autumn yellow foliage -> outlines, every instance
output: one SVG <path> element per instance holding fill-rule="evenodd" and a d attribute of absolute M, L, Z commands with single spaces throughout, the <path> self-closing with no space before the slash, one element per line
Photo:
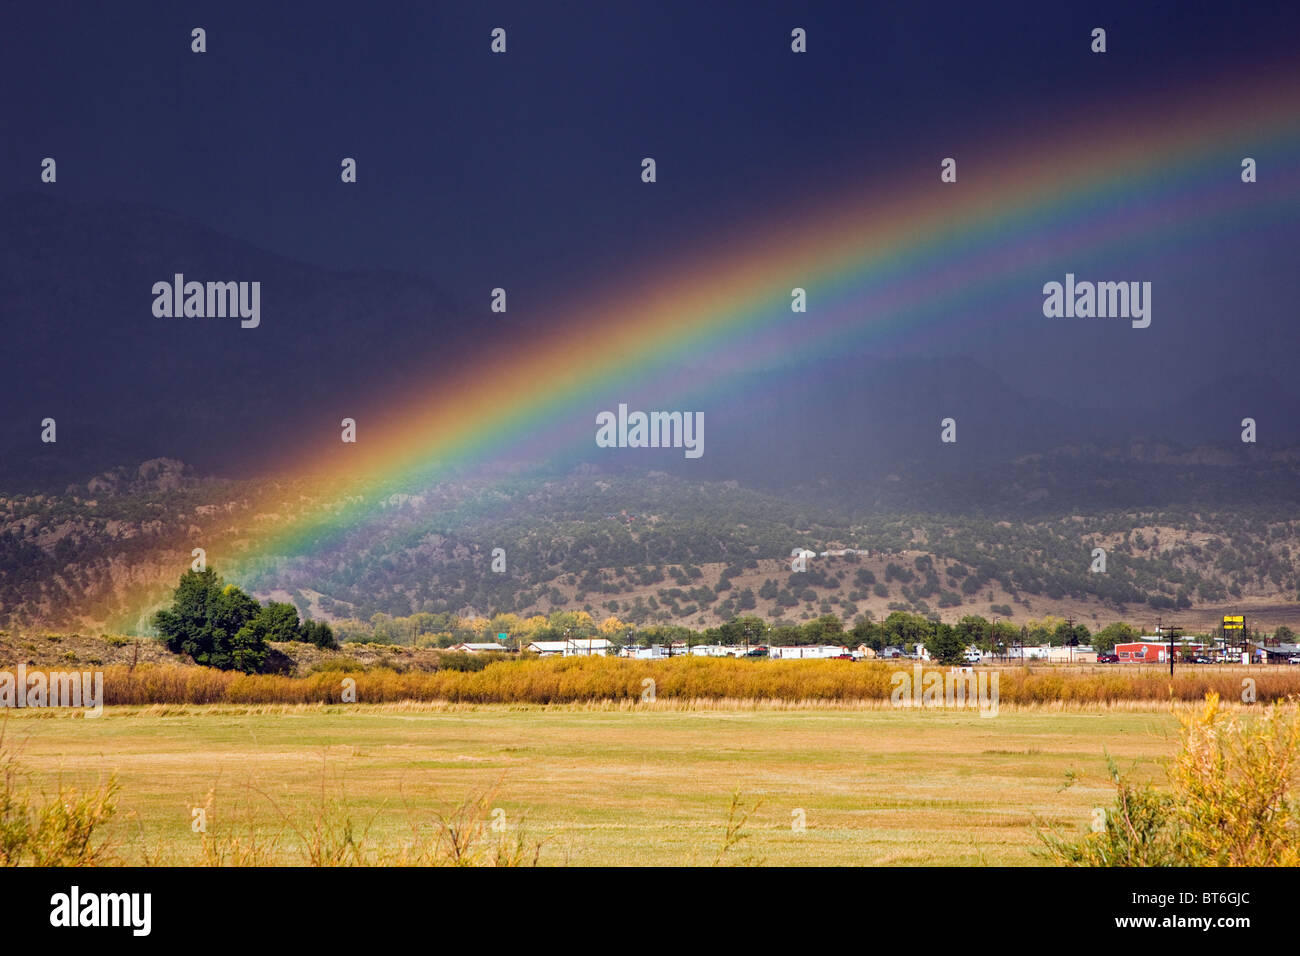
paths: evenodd
<path fill-rule="evenodd" d="M 912 674 L 912 665 L 828 660 L 779 661 L 689 657 L 658 661 L 600 657 L 571 657 L 499 661 L 476 671 L 399 672 L 383 668 L 347 672 L 324 669 L 304 676 L 248 675 L 205 668 L 164 665 L 104 668 L 106 704 L 212 703 L 340 703 L 348 680 L 358 702 L 434 701 L 541 704 L 643 699 L 647 687 L 653 686 L 653 698 L 810 701 L 890 701 L 893 675 L 901 670 Z M 1240 696 L 1243 676 L 1220 669 L 1187 670 L 1172 678 L 1162 671 L 1142 669 L 1020 667 L 997 671 L 1000 703 L 1103 705 L 1131 701 L 1198 701 L 1210 692 L 1230 700 Z M 1300 669 L 1276 668 L 1253 672 L 1250 678 L 1260 704 L 1300 693 Z"/>

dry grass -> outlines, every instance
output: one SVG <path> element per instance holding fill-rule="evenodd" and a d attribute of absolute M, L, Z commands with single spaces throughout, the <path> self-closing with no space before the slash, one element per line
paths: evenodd
<path fill-rule="evenodd" d="M 960 711 L 901 710 L 856 702 L 795 709 L 786 703 L 746 701 L 742 707 L 661 700 L 654 704 L 492 705 L 473 704 L 297 705 L 164 705 L 109 709 L 97 720 L 16 712 L 10 722 L 35 786 L 53 793 L 56 781 L 89 789 L 111 772 L 119 783 L 120 811 L 102 827 L 122 862 L 188 865 L 326 865 L 357 860 L 427 865 L 438 851 L 483 863 L 703 865 L 741 861 L 783 865 L 1030 864 L 1036 819 L 1078 830 L 1108 793 L 1104 751 L 1139 765 L 1144 780 L 1162 777 L 1161 762 L 1174 751 L 1177 720 L 1163 707 L 1097 709 L 1029 707 L 1003 710 L 995 720 Z M 206 810 L 206 833 L 193 830 L 195 808 Z M 1073 771 L 1081 782 L 1062 792 L 1061 781 Z"/>
<path fill-rule="evenodd" d="M 656 700 L 766 700 L 806 702 L 888 701 L 895 686 L 890 679 L 899 670 L 911 675 L 913 666 L 878 662 L 857 663 L 812 660 L 774 661 L 694 658 L 651 662 L 591 656 L 498 662 L 480 671 L 398 672 L 384 668 L 360 672 L 318 672 L 302 677 L 239 674 L 202 668 L 159 665 L 105 668 L 105 695 L 107 704 L 281 704 L 342 703 L 346 687 L 354 686 L 357 702 L 442 701 L 457 703 L 564 703 L 604 701 L 640 701 L 648 679 L 654 682 Z M 1162 668 L 1130 666 L 1056 667 L 1046 665 L 985 669 L 998 675 L 1000 704 L 1046 704 L 1109 705 L 1123 701 L 1200 701 L 1210 692 L 1230 701 L 1241 697 L 1244 678 L 1253 681 L 1259 703 L 1300 695 L 1300 667 L 1181 667 L 1172 679 Z"/>
<path fill-rule="evenodd" d="M 118 786 L 112 777 L 83 793 L 59 780 L 53 796 L 39 793 L 29 782 L 16 752 L 5 743 L 5 727 L 0 727 L 0 866 L 30 865 L 44 867 L 96 866 L 115 862 L 112 847 L 103 837 L 102 827 L 115 813 Z"/>
<path fill-rule="evenodd" d="M 1117 792 L 1111 809 L 1096 808 L 1092 832 L 1074 841 L 1052 829 L 1041 833 L 1049 857 L 1059 864 L 1093 866 L 1300 866 L 1300 709 L 1294 701 L 1263 708 L 1225 710 L 1211 693 L 1202 706 L 1180 713 L 1181 745 L 1169 769 L 1169 791 L 1133 785 L 1111 760 L 1109 768 Z"/>

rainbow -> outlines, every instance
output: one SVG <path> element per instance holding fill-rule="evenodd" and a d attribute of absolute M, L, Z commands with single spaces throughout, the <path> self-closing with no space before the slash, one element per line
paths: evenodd
<path fill-rule="evenodd" d="M 986 306 L 1119 248 L 1159 258 L 1238 230 L 1296 221 L 1300 200 L 1300 86 L 1264 78 L 1135 98 L 1111 118 L 1081 127 L 1065 122 L 1029 130 L 975 156 L 960 156 L 958 183 L 939 182 L 939 156 L 918 158 L 932 173 L 907 190 L 882 181 L 827 191 L 774 218 L 742 221 L 587 294 L 582 309 L 557 308 L 557 316 L 475 358 L 424 390 L 394 397 L 388 406 L 400 410 L 382 422 L 361 422 L 355 446 L 333 440 L 293 450 L 291 473 L 346 483 L 348 496 L 302 514 L 285 484 L 257 504 L 267 519 L 221 562 L 224 570 L 279 558 L 311 555 L 378 515 L 389 495 L 428 486 L 450 471 L 503 456 L 555 456 L 594 439 L 594 412 L 651 385 L 665 393 L 702 399 L 724 397 L 743 373 L 766 364 L 809 362 L 853 348 L 905 341 L 923 344 Z M 1248 154 L 1260 161 L 1261 183 L 1241 184 L 1239 160 Z M 804 316 L 790 312 L 791 289 L 806 288 L 810 307 Z"/>

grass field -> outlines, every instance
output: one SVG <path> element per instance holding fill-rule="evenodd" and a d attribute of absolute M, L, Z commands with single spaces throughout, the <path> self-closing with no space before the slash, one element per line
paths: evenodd
<path fill-rule="evenodd" d="M 91 721 L 52 711 L 14 711 L 4 723 L 5 745 L 17 750 L 30 785 L 49 795 L 63 782 L 85 788 L 115 774 L 122 789 L 109 830 L 121 862 L 197 863 L 201 838 L 192 830 L 193 808 L 208 805 L 208 833 L 283 834 L 273 857 L 280 863 L 302 863 L 301 840 L 288 823 L 308 832 L 321 807 L 350 817 L 369 846 L 395 846 L 470 796 L 499 786 L 489 805 L 503 810 L 505 822 L 543 840 L 543 864 L 712 864 L 719 858 L 734 791 L 749 805 L 762 801 L 742 831 L 748 836 L 722 857 L 724 864 L 755 858 L 767 865 L 1034 864 L 1035 822 L 1054 822 L 1074 833 L 1087 826 L 1093 806 L 1110 806 L 1114 793 L 1104 768 L 1107 750 L 1126 768 L 1139 761 L 1136 779 L 1163 781 L 1162 761 L 1175 750 L 1177 723 L 1166 707 L 1008 708 L 989 720 L 970 712 L 825 705 L 791 709 L 720 703 L 688 707 L 663 703 L 559 706 L 313 705 L 111 707 Z M 1063 790 L 1068 771 L 1080 775 L 1075 785 Z M 799 810 L 807 828 L 796 831 Z"/>

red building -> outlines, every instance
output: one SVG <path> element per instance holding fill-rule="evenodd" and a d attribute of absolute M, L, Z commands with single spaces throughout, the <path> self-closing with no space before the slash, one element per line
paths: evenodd
<path fill-rule="evenodd" d="M 1161 642 L 1155 638 L 1136 642 L 1115 644 L 1114 651 L 1121 663 L 1167 663 L 1169 659 L 1169 642 Z M 1202 652 L 1203 644 L 1180 644 L 1174 647 L 1175 660 L 1197 656 Z"/>

